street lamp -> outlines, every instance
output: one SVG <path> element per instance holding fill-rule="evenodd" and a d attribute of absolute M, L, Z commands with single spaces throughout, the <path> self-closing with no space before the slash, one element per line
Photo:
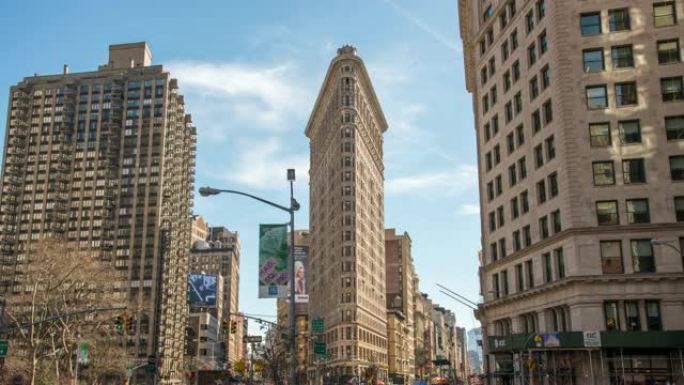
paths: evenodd
<path fill-rule="evenodd" d="M 295 288 L 294 283 L 295 273 L 294 248 L 295 250 L 294 239 L 295 228 L 294 225 L 294 215 L 301 207 L 294 197 L 294 192 L 293 185 L 296 179 L 295 174 L 295 169 L 287 169 L 287 179 L 290 184 L 290 207 L 286 207 L 251 194 L 235 190 L 218 189 L 206 186 L 199 189 L 200 195 L 204 197 L 226 193 L 240 195 L 248 197 L 284 211 L 290 213 L 290 260 L 289 266 L 290 288 L 290 307 L 289 311 L 290 317 L 290 337 L 289 344 L 292 363 L 290 376 L 290 385 L 296 384 L 296 345 L 295 298 Z"/>

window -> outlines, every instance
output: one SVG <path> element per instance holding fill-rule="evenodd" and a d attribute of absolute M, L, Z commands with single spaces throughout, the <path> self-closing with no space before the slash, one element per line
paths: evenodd
<path fill-rule="evenodd" d="M 644 161 L 643 159 L 628 159 L 623 161 L 623 178 L 625 184 L 646 183 L 646 179 Z"/>
<path fill-rule="evenodd" d="M 593 123 L 589 124 L 590 136 L 590 147 L 607 147 L 611 145 L 610 124 L 606 122 L 604 123 Z"/>
<path fill-rule="evenodd" d="M 504 212 L 504 208 L 503 206 L 499 206 L 497 209 L 498 225 L 498 227 L 500 227 L 504 226 L 505 222 Z"/>
<path fill-rule="evenodd" d="M 657 41 L 658 59 L 660 64 L 676 63 L 681 62 L 681 55 L 679 43 L 679 39 L 673 39 L 671 40 Z"/>
<path fill-rule="evenodd" d="M 490 249 L 492 263 L 493 262 L 497 260 L 498 260 L 498 250 L 496 242 L 490 244 Z"/>
<path fill-rule="evenodd" d="M 619 121 L 618 123 L 620 139 L 622 144 L 628 144 L 641 143 L 641 135 L 640 124 L 639 120 L 632 120 L 628 121 Z"/>
<path fill-rule="evenodd" d="M 516 167 L 514 163 L 513 165 L 509 166 L 509 170 L 508 168 L 509 174 L 509 184 L 511 187 L 515 185 L 517 182 L 517 178 Z"/>
<path fill-rule="evenodd" d="M 518 81 L 520 77 L 520 66 L 519 61 L 515 61 L 512 67 L 513 73 L 513 81 L 514 83 Z"/>
<path fill-rule="evenodd" d="M 550 86 L 550 70 L 549 66 L 545 66 L 542 70 L 541 72 L 542 78 L 542 89 L 544 89 L 544 90 Z"/>
<path fill-rule="evenodd" d="M 603 274 L 622 274 L 624 271 L 621 245 L 621 241 L 600 241 L 600 249 L 602 270 Z"/>
<path fill-rule="evenodd" d="M 539 219 L 540 235 L 540 236 L 542 240 L 547 238 L 549 237 L 548 220 L 548 216 L 544 216 Z"/>
<path fill-rule="evenodd" d="M 515 151 L 515 144 L 514 133 L 512 132 L 506 136 L 507 146 L 507 151 L 508 155 Z"/>
<path fill-rule="evenodd" d="M 545 0 L 537 0 L 536 4 L 537 16 L 537 20 L 542 20 L 545 15 Z"/>
<path fill-rule="evenodd" d="M 535 133 L 541 130 L 541 117 L 540 112 L 541 111 L 537 110 L 532 113 L 532 124 L 533 130 Z"/>
<path fill-rule="evenodd" d="M 547 125 L 552 122 L 553 118 L 553 113 L 551 100 L 547 100 L 543 105 L 543 113 L 544 125 Z"/>
<path fill-rule="evenodd" d="M 554 257 L 556 264 L 558 279 L 562 279 L 566 277 L 565 271 L 564 256 L 562 247 L 554 250 Z"/>
<path fill-rule="evenodd" d="M 526 16 L 526 31 L 529 35 L 534 28 L 534 15 L 532 11 L 530 11 Z"/>
<path fill-rule="evenodd" d="M 534 286 L 534 280 L 533 261 L 529 260 L 525 262 L 527 277 L 527 287 L 529 288 L 533 288 Z"/>
<path fill-rule="evenodd" d="M 550 283 L 553 279 L 553 272 L 550 253 L 546 253 L 542 255 L 542 259 L 544 272 L 544 282 L 546 283 Z"/>
<path fill-rule="evenodd" d="M 626 327 L 628 331 L 640 331 L 641 329 L 639 311 L 639 303 L 636 301 L 625 301 L 624 305 L 625 307 L 625 315 Z"/>
<path fill-rule="evenodd" d="M 540 144 L 534 148 L 535 162 L 535 166 L 536 168 L 540 168 L 544 163 L 543 152 L 542 145 Z"/>
<path fill-rule="evenodd" d="M 546 193 L 546 185 L 545 180 L 542 180 L 537 183 L 537 194 L 538 204 L 540 205 L 546 202 L 547 198 Z"/>
<path fill-rule="evenodd" d="M 490 232 L 494 232 L 496 229 L 496 225 L 495 212 L 493 211 L 488 214 L 488 218 L 489 228 Z"/>
<path fill-rule="evenodd" d="M 671 116 L 665 118 L 665 124 L 667 136 L 667 140 L 680 140 L 684 139 L 684 115 L 680 116 Z"/>
<path fill-rule="evenodd" d="M 530 91 L 530 101 L 534 100 L 539 94 L 539 88 L 538 79 L 536 76 L 531 79 L 529 83 Z"/>
<path fill-rule="evenodd" d="M 521 241 L 520 232 L 521 231 L 517 230 L 513 232 L 513 244 L 514 250 L 515 252 L 519 251 L 522 247 Z"/>
<path fill-rule="evenodd" d="M 594 86 L 588 86 L 586 89 L 587 107 L 590 109 L 604 109 L 608 107 L 607 92 L 605 85 L 596 85 Z"/>
<path fill-rule="evenodd" d="M 499 240 L 499 254 L 501 258 L 502 258 L 506 257 L 507 253 L 506 243 L 506 239 L 504 238 L 500 239 Z"/>
<path fill-rule="evenodd" d="M 522 158 L 518 160 L 519 175 L 520 179 L 521 180 L 525 179 L 527 175 L 526 163 L 526 159 L 527 158 L 523 157 Z"/>
<path fill-rule="evenodd" d="M 671 156 L 669 159 L 671 175 L 671 179 L 674 181 L 684 181 L 684 155 L 680 155 L 676 156 Z"/>
<path fill-rule="evenodd" d="M 515 198 L 512 198 L 510 203 L 511 207 L 511 215 L 512 219 L 515 219 L 519 217 L 518 197 L 513 197 Z"/>
<path fill-rule="evenodd" d="M 652 244 L 650 239 L 643 239 L 639 240 L 630 240 L 631 247 L 632 259 L 634 271 L 636 273 L 651 273 L 656 271 L 655 266 Z"/>
<path fill-rule="evenodd" d="M 555 158 L 556 154 L 555 147 L 555 141 L 553 135 L 545 140 L 547 159 L 549 161 Z"/>
<path fill-rule="evenodd" d="M 487 113 L 489 109 L 489 94 L 485 94 L 482 98 L 482 104 L 483 112 L 482 110 L 483 115 Z"/>
<path fill-rule="evenodd" d="M 622 68 L 634 67 L 633 52 L 632 45 L 626 45 L 622 46 L 616 46 L 611 48 L 611 56 L 613 68 L 617 69 Z"/>
<path fill-rule="evenodd" d="M 518 45 L 518 41 L 517 28 L 515 31 L 514 29 L 510 36 L 511 45 L 511 49 L 513 50 L 517 49 Z"/>
<path fill-rule="evenodd" d="M 636 82 L 625 82 L 623 83 L 615 83 L 615 89 L 616 105 L 619 107 L 624 106 L 637 105 L 637 89 Z"/>
<path fill-rule="evenodd" d="M 630 17 L 628 8 L 609 10 L 608 14 L 609 18 L 609 27 L 611 32 L 615 32 L 629 30 L 631 29 Z"/>
<path fill-rule="evenodd" d="M 494 115 L 492 118 L 491 122 L 492 132 L 492 136 L 494 136 L 498 134 L 499 130 L 499 124 L 498 115 Z"/>
<path fill-rule="evenodd" d="M 509 55 L 509 45 L 507 41 L 504 41 L 501 46 L 502 63 L 503 62 L 504 62 L 508 59 Z"/>
<path fill-rule="evenodd" d="M 528 191 L 523 191 L 520 196 L 521 198 L 521 204 L 522 212 L 525 213 L 529 212 L 529 196 Z"/>
<path fill-rule="evenodd" d="M 596 12 L 592 13 L 585 13 L 580 16 L 580 24 L 581 32 L 582 36 L 589 36 L 601 34 L 601 21 L 600 12 Z"/>
<path fill-rule="evenodd" d="M 617 201 L 596 201 L 597 218 L 598 226 L 609 225 L 618 225 L 619 223 L 618 206 Z"/>
<path fill-rule="evenodd" d="M 673 0 L 668 2 L 664 2 L 653 4 L 654 16 L 654 25 L 657 27 L 661 27 L 674 25 L 676 21 L 675 16 L 675 6 Z"/>
<path fill-rule="evenodd" d="M 536 62 L 537 57 L 536 54 L 536 47 L 535 43 L 532 43 L 528 48 L 528 67 L 529 67 L 533 66 Z"/>
<path fill-rule="evenodd" d="M 605 69 L 604 60 L 603 48 L 595 48 L 593 49 L 587 49 L 583 51 L 583 55 L 584 71 L 588 73 L 591 72 L 600 72 Z"/>
<path fill-rule="evenodd" d="M 543 31 L 538 38 L 539 50 L 539 55 L 540 57 L 547 52 L 548 48 L 548 40 L 547 36 L 546 31 Z"/>
<path fill-rule="evenodd" d="M 554 172 L 548 176 L 548 180 L 549 186 L 550 196 L 553 197 L 557 196 L 559 192 L 558 183 L 558 178 L 557 173 Z"/>
<path fill-rule="evenodd" d="M 503 30 L 506 26 L 508 23 L 506 12 L 502 12 L 499 18 L 500 29 Z"/>
<path fill-rule="evenodd" d="M 531 246 L 532 242 L 531 237 L 531 229 L 530 225 L 528 225 L 523 227 L 523 243 L 524 247 L 528 247 Z"/>
<path fill-rule="evenodd" d="M 496 196 L 498 197 L 502 192 L 502 179 L 501 175 L 499 175 L 495 178 Z"/>
<path fill-rule="evenodd" d="M 660 310 L 659 301 L 645 301 L 645 305 L 647 326 L 648 330 L 658 331 L 662 329 L 662 324 Z"/>
<path fill-rule="evenodd" d="M 551 222 L 552 230 L 554 234 L 560 233 L 562 230 L 561 215 L 559 210 L 556 210 L 551 213 Z"/>
<path fill-rule="evenodd" d="M 684 95 L 683 76 L 678 76 L 680 77 L 661 78 L 661 84 L 662 100 L 665 102 L 675 101 L 679 101 L 684 100 Z"/>
<path fill-rule="evenodd" d="M 497 165 L 501 162 L 500 148 L 499 144 L 495 145 L 493 149 L 494 155 L 494 164 Z"/>
<path fill-rule="evenodd" d="M 646 223 L 650 223 L 650 217 L 648 199 L 630 199 L 626 201 L 627 215 L 628 223 L 633 224 Z"/>
<path fill-rule="evenodd" d="M 684 222 L 684 197 L 675 197 L 674 200 L 675 207 L 676 221 L 679 222 Z"/>
<path fill-rule="evenodd" d="M 488 123 L 487 122 L 484 126 L 483 131 L 484 131 L 485 141 L 486 142 L 490 140 L 491 136 L 490 124 Z"/>
<path fill-rule="evenodd" d="M 508 295 L 509 293 L 508 270 L 505 270 L 500 273 L 500 274 L 502 281 L 503 296 L 504 295 Z"/>
<path fill-rule="evenodd" d="M 510 122 L 513 118 L 513 109 L 512 102 L 508 102 L 505 106 L 505 115 L 506 123 Z"/>
<path fill-rule="evenodd" d="M 504 84 L 504 93 L 508 91 L 511 87 L 511 78 L 510 71 L 506 71 L 503 76 Z"/>
<path fill-rule="evenodd" d="M 492 159 L 491 152 L 488 152 L 485 156 L 485 165 L 486 171 L 490 171 L 492 167 Z"/>
<path fill-rule="evenodd" d="M 523 125 L 520 125 L 516 127 L 516 135 L 517 145 L 518 147 L 524 144 L 525 142 L 524 129 Z"/>
<path fill-rule="evenodd" d="M 516 116 L 522 111 L 522 96 L 521 92 L 519 92 L 514 95 L 514 108 Z"/>
<path fill-rule="evenodd" d="M 524 290 L 524 278 L 523 273 L 522 264 L 517 264 L 516 266 L 515 264 L 516 278 L 516 292 L 520 292 Z"/>
<path fill-rule="evenodd" d="M 615 301 L 604 302 L 604 313 L 605 317 L 606 329 L 610 331 L 613 330 L 619 330 L 620 328 L 619 324 L 618 307 L 618 303 Z"/>
<path fill-rule="evenodd" d="M 494 294 L 493 292 L 495 298 L 500 298 L 500 290 L 498 274 L 493 274 L 492 276 L 493 290 Z"/>

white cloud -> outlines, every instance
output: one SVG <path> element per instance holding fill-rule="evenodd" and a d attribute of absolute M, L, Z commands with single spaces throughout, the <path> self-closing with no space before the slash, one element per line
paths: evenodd
<path fill-rule="evenodd" d="M 461 165 L 453 171 L 446 171 L 406 176 L 387 180 L 385 186 L 386 193 L 395 195 L 427 193 L 436 194 L 456 195 L 472 188 L 476 187 L 478 182 L 477 167 L 472 165 Z"/>
<path fill-rule="evenodd" d="M 461 206 L 458 211 L 458 214 L 462 216 L 479 216 L 480 212 L 480 208 L 479 204 L 477 204 L 468 203 L 461 205 Z"/>
<path fill-rule="evenodd" d="M 298 182 L 304 184 L 308 183 L 308 174 L 309 162 L 308 153 L 302 154 L 287 153 L 280 139 L 276 137 L 272 137 L 265 140 L 243 140 L 239 146 L 240 150 L 234 166 L 222 178 L 257 189 L 269 189 L 275 186 L 280 187 L 285 179 L 285 169 L 296 168 Z"/>
<path fill-rule="evenodd" d="M 287 128 L 284 123 L 297 119 L 304 119 L 311 109 L 311 96 L 296 78 L 294 65 L 284 64 L 265 66 L 252 66 L 243 64 L 184 61 L 169 62 L 170 72 L 179 80 L 181 89 L 190 105 L 188 110 L 198 116 L 197 123 L 213 139 L 224 139 L 232 135 L 227 124 L 237 127 L 242 123 L 250 128 L 256 128 L 271 131 L 283 131 Z"/>

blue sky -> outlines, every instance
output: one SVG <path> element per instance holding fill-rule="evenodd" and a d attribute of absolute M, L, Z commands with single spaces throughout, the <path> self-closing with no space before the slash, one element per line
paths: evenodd
<path fill-rule="evenodd" d="M 107 45 L 146 40 L 152 49 L 154 64 L 164 64 L 178 80 L 199 133 L 196 186 L 208 185 L 244 190 L 284 204 L 289 196 L 284 170 L 294 166 L 297 170 L 296 195 L 303 208 L 295 218 L 299 229 L 308 225 L 308 141 L 303 131 L 327 68 L 339 45 L 353 44 L 365 61 L 390 127 L 385 136 L 386 194 L 386 227 L 411 233 L 414 261 L 421 280 L 421 289 L 442 305 L 456 312 L 459 324 L 470 327 L 476 323 L 471 311 L 440 293 L 435 283 L 443 284 L 472 299 L 478 298 L 477 259 L 480 236 L 475 143 L 470 95 L 465 90 L 456 0 L 373 0 L 319 1 L 314 0 L 194 1 L 41 2 L 24 0 L 3 2 L 0 8 L 0 114 L 6 116 L 8 88 L 26 75 L 60 73 L 63 64 L 69 64 L 72 72 L 93 70 L 107 61 Z M 248 313 L 275 314 L 274 300 L 257 300 L 257 240 L 259 223 L 286 222 L 286 214 L 240 197 L 224 196 L 203 198 L 196 196 L 195 211 L 214 225 L 224 225 L 241 233 L 242 247 L 240 305 Z"/>

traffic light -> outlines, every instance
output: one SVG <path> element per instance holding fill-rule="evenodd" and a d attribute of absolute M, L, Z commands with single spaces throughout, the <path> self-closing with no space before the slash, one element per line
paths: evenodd
<path fill-rule="evenodd" d="M 235 321 L 231 321 L 231 323 L 230 330 L 231 334 L 236 334 L 237 330 L 237 322 Z"/>
<path fill-rule="evenodd" d="M 123 332 L 123 328 L 124 318 L 123 316 L 117 316 L 115 322 L 115 330 L 117 333 L 121 333 Z"/>
<path fill-rule="evenodd" d="M 221 330 L 223 334 L 227 334 L 228 332 L 229 326 L 229 322 L 227 320 L 223 320 L 221 324 Z"/>

